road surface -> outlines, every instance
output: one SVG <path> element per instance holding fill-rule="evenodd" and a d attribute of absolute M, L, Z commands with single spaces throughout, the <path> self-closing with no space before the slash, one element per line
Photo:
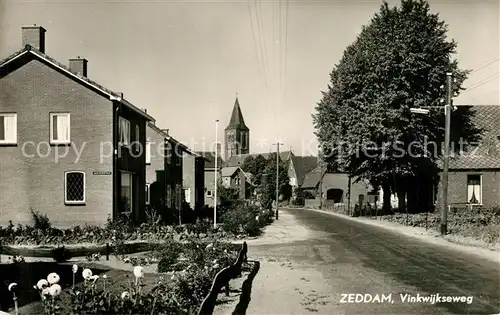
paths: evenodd
<path fill-rule="evenodd" d="M 500 312 L 500 268 L 498 263 L 440 246 L 431 244 L 381 228 L 360 223 L 352 220 L 304 209 L 280 209 L 280 219 L 271 225 L 263 240 L 249 241 L 249 259 L 261 260 L 261 270 L 254 281 L 250 303 L 247 314 L 379 314 L 496 314 Z M 423 301 L 410 303 L 402 300 L 402 296 L 425 297 L 435 295 L 455 297 L 472 297 L 472 303 L 463 302 L 433 303 Z M 345 294 L 362 294 L 364 298 L 361 303 L 356 303 L 356 295 L 350 297 Z M 368 302 L 378 296 L 380 302 Z"/>

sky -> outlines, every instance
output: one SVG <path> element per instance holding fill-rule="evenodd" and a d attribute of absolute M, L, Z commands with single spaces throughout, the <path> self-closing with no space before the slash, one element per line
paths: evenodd
<path fill-rule="evenodd" d="M 0 58 L 4 58 L 21 48 L 21 26 L 36 24 L 46 28 L 46 53 L 61 62 L 79 56 L 88 59 L 88 77 L 114 91 L 124 93 L 124 97 L 156 118 L 156 125 L 163 129 L 169 129 L 172 136 L 195 150 L 210 150 L 216 138 L 221 143 L 237 95 L 247 125 L 250 129 L 250 153 L 275 151 L 277 139 L 282 143 L 281 150 L 291 149 L 297 155 L 313 155 L 317 153 L 317 143 L 311 116 L 329 82 L 329 74 L 347 46 L 353 42 L 361 29 L 379 9 L 381 0 L 281 1 L 141 1 L 14 1 L 0 0 Z M 454 104 L 500 104 L 499 79 L 500 4 L 498 0 L 429 0 L 431 7 L 449 26 L 448 36 L 458 42 L 457 57 L 461 68 L 474 70 L 465 84 L 469 89 L 454 100 Z M 388 1 L 394 6 L 400 1 Z"/>

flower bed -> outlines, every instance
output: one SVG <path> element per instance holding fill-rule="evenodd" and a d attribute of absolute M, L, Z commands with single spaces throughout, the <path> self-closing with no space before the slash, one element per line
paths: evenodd
<path fill-rule="evenodd" d="M 208 292 L 215 274 L 235 261 L 240 246 L 221 242 L 209 243 L 194 239 L 182 244 L 172 240 L 166 242 L 147 254 L 148 260 L 128 261 L 136 265 L 133 273 L 116 270 L 103 270 L 91 264 L 85 264 L 79 268 L 67 264 L 45 263 L 28 263 L 22 262 L 0 265 L 2 274 L 8 274 L 13 276 L 2 280 L 8 283 L 17 283 L 17 289 L 12 292 L 2 292 L 2 296 L 7 296 L 12 300 L 14 292 L 18 301 L 19 307 L 37 300 L 41 302 L 25 306 L 21 313 L 42 313 L 47 310 L 51 314 L 122 314 L 126 313 L 141 314 L 194 314 Z M 145 274 L 141 264 L 158 263 L 159 275 Z M 31 277 L 23 277 L 22 273 Z"/>

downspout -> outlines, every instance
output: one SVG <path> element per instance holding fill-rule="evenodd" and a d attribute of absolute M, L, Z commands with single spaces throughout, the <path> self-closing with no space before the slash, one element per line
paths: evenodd
<path fill-rule="evenodd" d="M 113 154 L 112 167 L 113 169 L 112 174 L 113 178 L 112 191 L 113 198 L 112 203 L 113 220 L 117 217 L 119 213 L 119 208 L 118 210 L 120 204 L 119 199 L 120 198 L 118 188 L 119 175 L 117 169 L 118 165 L 117 161 L 118 157 L 117 147 L 118 139 L 118 126 L 119 114 L 121 111 L 121 102 L 123 97 L 123 93 L 120 93 L 120 96 L 110 95 L 110 99 L 113 103 L 117 102 L 117 106 L 113 113 L 113 128 L 112 132 L 113 146 Z"/>

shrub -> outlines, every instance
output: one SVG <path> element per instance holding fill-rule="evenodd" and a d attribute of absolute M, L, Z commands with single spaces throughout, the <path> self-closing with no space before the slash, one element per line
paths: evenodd
<path fill-rule="evenodd" d="M 32 215 L 34 222 L 34 228 L 43 231 L 47 231 L 51 230 L 52 226 L 48 217 L 46 214 L 42 214 L 37 211 L 34 211 L 33 208 L 29 208 Z"/>
<path fill-rule="evenodd" d="M 71 252 L 63 246 L 62 247 L 58 247 L 52 250 L 52 257 L 55 261 L 59 263 L 64 262 L 72 258 Z"/>
<path fill-rule="evenodd" d="M 257 236 L 261 234 L 261 226 L 258 220 L 254 219 L 255 220 L 249 220 L 244 227 L 244 230 L 247 235 L 252 236 Z"/>

